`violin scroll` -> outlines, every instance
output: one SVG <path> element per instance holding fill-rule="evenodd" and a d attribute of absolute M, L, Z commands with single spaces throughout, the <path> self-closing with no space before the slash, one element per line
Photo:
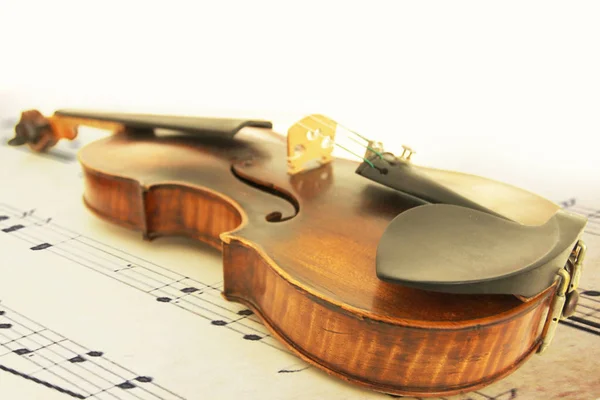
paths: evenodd
<path fill-rule="evenodd" d="M 56 133 L 49 119 L 45 117 L 37 110 L 30 110 L 22 112 L 20 121 L 15 127 L 15 136 L 7 142 L 9 146 L 19 146 L 27 144 L 33 151 L 42 152 L 54 146 L 58 140 Z"/>

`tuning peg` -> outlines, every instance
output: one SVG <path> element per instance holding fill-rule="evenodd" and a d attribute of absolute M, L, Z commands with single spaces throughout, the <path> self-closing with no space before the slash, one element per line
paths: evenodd
<path fill-rule="evenodd" d="M 403 160 L 410 161 L 412 155 L 416 153 L 413 149 L 405 145 L 402 145 L 403 151 L 401 155 L 398 158 Z"/>
<path fill-rule="evenodd" d="M 14 137 L 9 140 L 8 140 L 7 144 L 11 146 L 20 146 L 26 144 L 28 141 L 26 136 L 22 135 L 20 135 L 17 133 Z"/>
<path fill-rule="evenodd" d="M 14 137 L 8 140 L 7 144 L 11 146 L 19 146 L 27 144 L 35 151 L 42 151 L 52 146 L 56 141 L 53 137 L 52 132 L 52 128 L 49 122 L 42 114 L 35 110 L 30 110 L 22 113 L 20 121 L 16 124 L 14 129 L 15 133 Z"/>

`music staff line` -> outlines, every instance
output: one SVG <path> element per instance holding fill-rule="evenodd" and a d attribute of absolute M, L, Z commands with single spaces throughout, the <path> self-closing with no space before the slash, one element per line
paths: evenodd
<path fill-rule="evenodd" d="M 152 287 L 143 281 L 134 277 L 128 277 L 133 281 L 142 286 L 146 285 L 151 287 L 144 292 L 156 296 L 158 301 L 168 302 L 173 301 L 182 301 L 189 305 L 212 313 L 222 318 L 228 319 L 229 317 L 219 312 L 209 309 L 191 301 L 186 300 L 186 297 L 198 294 L 197 299 L 203 302 L 209 303 L 220 309 L 238 316 L 237 322 L 243 319 L 249 318 L 250 314 L 239 317 L 239 314 L 227 308 L 203 298 L 198 295 L 206 293 L 201 290 L 214 290 L 218 292 L 219 290 L 211 286 L 202 286 L 195 282 L 200 288 L 193 286 L 183 285 L 182 282 L 191 279 L 186 277 L 173 281 L 164 283 L 150 277 L 145 276 L 143 277 L 162 285 L 163 286 Z M 74 258 L 64 254 L 63 249 L 57 249 L 58 245 L 53 245 L 48 251 L 75 262 L 79 262 Z M 82 260 L 96 265 L 109 271 L 118 272 L 124 271 L 127 269 L 117 270 L 113 270 L 83 256 L 79 256 Z M 240 322 L 239 324 L 250 330 L 267 335 L 264 331 Z M 183 295 L 178 295 L 180 293 L 172 293 L 166 289 L 176 286 L 178 284 L 184 288 L 178 290 Z M 143 275 L 133 267 L 127 272 Z M 138 287 L 135 288 L 142 290 Z"/>
<path fill-rule="evenodd" d="M 0 229 L 32 245 L 31 249 L 47 251 L 151 295 L 159 302 L 170 303 L 205 319 L 217 326 L 222 326 L 242 335 L 245 340 L 258 341 L 268 346 L 291 355 L 291 353 L 272 337 L 263 324 L 247 309 L 231 310 L 242 306 L 227 302 L 222 298 L 218 287 L 214 284 L 210 285 L 179 274 L 157 264 L 95 240 L 56 224 L 51 218 L 40 218 L 32 210 L 24 211 L 0 202 L 0 212 L 9 217 L 0 221 Z M 39 232 L 32 232 L 27 228 L 36 228 Z M 13 217 L 19 223 L 14 225 Z"/>
<path fill-rule="evenodd" d="M 0 364 L 0 370 L 23 378 L 45 386 L 71 396 L 72 397 L 80 399 L 85 399 L 85 396 L 80 394 L 64 388 L 53 384 L 47 381 L 28 375 L 9 367 Z"/>
<path fill-rule="evenodd" d="M 512 400 L 517 398 L 517 389 L 513 388 L 505 391 L 501 393 L 494 396 L 490 396 L 480 391 L 475 391 L 468 394 L 470 396 L 466 400 Z M 435 400 L 450 400 L 446 397 L 436 397 Z M 416 400 L 433 400 L 431 399 L 426 399 L 422 397 L 415 397 Z M 392 396 L 395 397 L 402 397 L 400 396 Z"/>
<path fill-rule="evenodd" d="M 168 302 L 173 301 L 177 302 L 180 301 L 184 302 L 188 305 L 199 308 L 205 311 L 208 311 L 224 319 L 230 319 L 229 323 L 237 322 L 244 327 L 267 336 L 269 335 L 263 330 L 245 324 L 239 321 L 250 317 L 248 316 L 252 314 L 239 314 L 227 308 L 198 296 L 197 299 L 204 302 L 209 303 L 220 309 L 233 314 L 237 316 L 237 319 L 232 320 L 227 316 L 222 313 L 207 308 L 187 300 L 186 297 L 197 294 L 203 294 L 202 290 L 210 289 L 220 291 L 212 286 L 203 286 L 196 284 L 200 289 L 186 285 L 180 290 L 183 294 L 178 296 L 166 290 L 185 280 L 190 280 L 186 277 L 174 281 L 166 282 L 162 282 L 147 276 L 143 277 L 162 285 L 161 286 L 153 287 L 141 280 L 134 277 L 128 277 L 137 284 L 143 286 L 149 286 L 149 289 L 145 289 L 132 285 L 131 286 L 144 291 L 149 294 L 155 295 L 159 301 Z M 71 257 L 63 252 L 63 249 L 58 248 L 59 244 L 48 247 L 48 251 L 61 256 L 74 262 L 78 262 L 77 258 Z M 101 268 L 111 271 L 112 269 L 83 256 L 78 255 L 81 260 L 95 265 Z M 139 275 L 143 275 L 138 271 L 131 269 L 130 273 L 135 273 Z M 37 242 L 29 240 L 32 244 Z M 212 319 L 202 315 L 204 317 L 208 319 Z M 165 295 L 170 296 L 172 297 L 165 297 Z M 243 332 L 235 330 L 239 333 Z M 258 324 L 260 322 L 254 321 Z"/>
<path fill-rule="evenodd" d="M 464 400 L 512 400 L 517 398 L 517 388 L 513 388 L 493 396 L 485 394 L 480 391 L 475 391 L 468 393 L 469 398 Z M 415 397 L 410 399 L 421 400 L 450 400 L 446 397 L 436 397 L 435 399 L 418 397 Z M 397 398 L 402 398 L 402 396 L 390 395 L 390 397 Z"/>
<path fill-rule="evenodd" d="M 11 323 L 2 323 L 0 331 L 0 346 L 9 350 L 0 355 L 0 362 L 5 366 L 4 370 L 62 392 L 76 398 L 84 399 L 93 397 L 97 399 L 172 399 L 184 400 L 181 396 L 157 384 L 153 378 L 137 374 L 105 357 L 102 352 L 93 351 L 35 322 L 0 302 L 0 318 Z M 3 359 L 11 355 L 7 362 L 20 365 L 8 367 Z"/>
<path fill-rule="evenodd" d="M 69 367 L 63 367 L 63 364 L 71 365 L 67 363 L 73 362 L 63 355 L 53 350 L 52 353 L 62 358 L 60 361 L 54 361 L 42 355 L 39 356 L 51 363 L 45 366 L 32 360 L 41 369 L 39 369 L 27 375 L 34 376 L 43 370 L 48 370 L 53 367 L 62 367 L 72 374 L 79 378 L 87 381 L 100 391 L 92 393 L 88 396 L 85 396 L 80 393 L 69 390 L 64 390 L 65 393 L 69 394 L 73 397 L 83 399 L 97 396 L 107 390 L 101 384 L 90 382 L 84 376 L 73 371 L 69 371 Z M 26 349 L 27 345 L 22 345 L 21 340 L 36 333 L 40 333 L 47 331 L 47 327 L 40 330 L 34 331 L 28 334 L 13 329 L 16 333 L 20 335 L 20 339 L 15 339 L 0 344 L 4 346 L 9 343 L 17 343 L 20 349 Z M 69 339 L 63 338 L 52 342 L 46 345 L 36 348 L 31 352 L 38 352 L 44 348 L 59 344 L 68 340 Z M 105 371 L 118 377 L 117 381 L 124 382 L 132 381 L 132 377 L 126 377 L 116 374 L 104 367 L 99 366 Z M 480 392 L 474 392 L 480 399 L 500 399 L 500 396 L 489 396 Z M 81 385 L 71 381 L 68 382 L 82 393 L 91 391 Z M 105 383 L 109 384 L 111 388 L 115 386 L 119 387 L 117 382 L 106 379 L 102 379 Z M 61 380 L 65 380 L 64 374 L 59 374 L 52 371 L 48 371 Z M 76 365 L 87 372 L 94 373 L 88 368 L 84 368 L 82 364 L 77 363 Z M 120 397 L 111 393 L 108 394 L 113 398 L 120 399 Z M 10 321 L 16 322 L 14 319 L 6 318 Z M 139 395 L 134 398 L 143 399 Z M 60 348 L 68 349 L 67 345 Z M 446 400 L 448 399 L 441 397 L 440 400 Z M 30 329 L 37 329 L 34 327 L 27 327 Z M 33 342 L 41 345 L 37 340 Z M 11 349 L 10 352 L 14 353 L 16 351 Z M 1 336 L 7 337 L 7 335 L 0 334 Z M 40 336 L 46 338 L 43 334 Z M 20 355 L 28 354 L 29 353 L 24 353 Z M 51 338 L 47 338 L 48 340 L 52 340 Z M 153 393 L 149 393 L 150 395 L 154 395 Z M 476 400 L 474 396 L 472 400 Z M 512 399 L 516 397 L 509 397 Z M 0 358 L 4 355 L 3 353 Z"/>
<path fill-rule="evenodd" d="M 60 367 L 65 369 L 67 368 L 62 367 L 59 362 L 53 362 L 47 357 L 40 355 L 39 357 L 46 361 L 50 362 L 50 367 L 45 367 L 40 363 L 33 360 L 29 360 L 41 369 L 37 371 L 26 375 L 30 376 L 34 376 L 41 371 L 46 370 L 57 378 L 63 379 L 65 378 L 55 372 L 50 370 L 49 368 L 54 367 Z M 71 392 L 76 394 L 74 397 L 82 398 L 83 399 L 90 396 L 83 395 L 80 393 L 86 393 L 86 391 L 83 387 L 78 384 L 74 382 L 68 382 L 78 390 L 78 392 Z M 78 379 L 85 380 L 85 378 L 75 372 L 67 370 L 67 373 L 71 374 L 78 378 Z M 44 349 L 54 345 L 60 344 L 60 342 L 52 342 L 51 344 L 37 348 L 36 350 Z M 4 344 L 1 345 L 5 347 L 10 350 L 5 354 L 13 353 L 19 350 L 13 350 L 9 347 Z M 100 386 L 96 386 L 98 393 L 102 391 L 102 389 Z M 19 339 L 14 339 L 12 342 L 19 344 Z M 6 337 L 7 336 L 0 332 L 0 336 Z M 22 349 L 26 350 L 26 347 L 21 347 Z M 90 382 L 89 381 L 90 385 L 95 385 Z M 117 395 L 113 397 L 118 399 Z M 20 333 L 19 332 L 15 330 L 16 333 Z M 56 355 L 58 353 L 52 352 Z"/>

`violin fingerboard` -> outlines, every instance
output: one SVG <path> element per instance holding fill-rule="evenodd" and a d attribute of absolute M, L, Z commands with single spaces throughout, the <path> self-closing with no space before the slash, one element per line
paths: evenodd
<path fill-rule="evenodd" d="M 55 115 L 61 117 L 119 123 L 130 129 L 139 130 L 147 130 L 162 129 L 178 131 L 193 134 L 231 138 L 244 127 L 252 127 L 272 129 L 272 122 L 264 120 L 218 118 L 160 115 L 123 113 L 80 110 L 65 110 L 56 110 Z"/>

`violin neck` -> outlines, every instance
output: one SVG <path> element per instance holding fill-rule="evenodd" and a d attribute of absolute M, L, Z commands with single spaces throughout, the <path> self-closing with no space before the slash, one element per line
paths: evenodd
<path fill-rule="evenodd" d="M 22 112 L 20 121 L 15 127 L 15 136 L 7 142 L 12 146 L 19 146 L 28 144 L 31 149 L 37 152 L 42 152 L 47 150 L 63 139 L 72 140 L 78 136 L 78 126 L 87 126 L 111 131 L 115 133 L 130 132 L 153 134 L 156 129 L 177 131 L 200 136 L 211 136 L 231 138 L 240 130 L 245 127 L 265 128 L 270 132 L 272 128 L 272 122 L 264 120 L 235 119 L 225 118 L 208 118 L 177 116 L 90 111 L 82 110 L 58 110 L 52 116 L 46 117 L 36 109 Z"/>

